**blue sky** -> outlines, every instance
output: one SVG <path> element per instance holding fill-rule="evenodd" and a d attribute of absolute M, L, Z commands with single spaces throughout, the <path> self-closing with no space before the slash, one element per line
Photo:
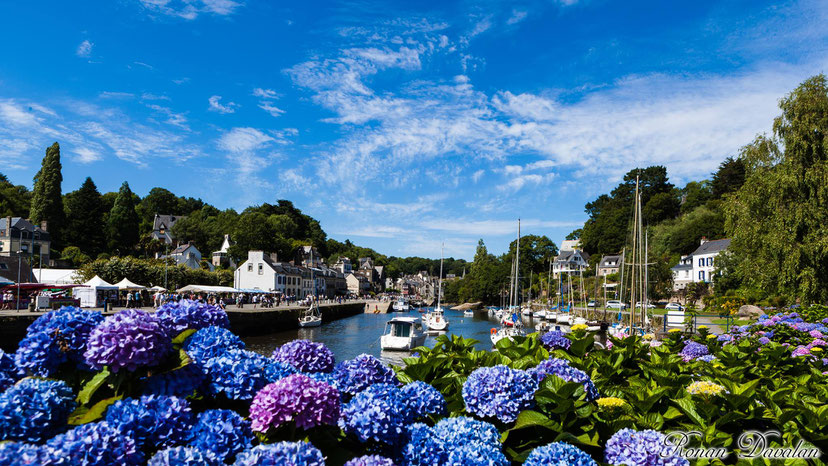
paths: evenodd
<path fill-rule="evenodd" d="M 83 2 L 5 2 L 0 8 L 0 168 L 13 182 L 29 185 L 46 147 L 57 139 L 62 147 L 65 192 L 76 188 L 91 175 L 102 192 L 115 190 L 125 179 L 140 196 L 156 185 L 229 209 L 285 198 L 318 219 L 331 237 L 370 246 L 385 254 L 439 256 L 440 242 L 446 243 L 446 254 L 471 259 L 478 237 L 499 254 L 514 237 L 517 217 L 523 218 L 523 232 L 548 235 L 557 242 L 584 221 L 583 203 L 612 188 L 629 168 L 663 163 L 676 184 L 705 177 L 756 134 L 769 131 L 778 99 L 810 75 L 825 71 L 828 60 L 828 7 L 824 1 L 770 2 L 760 1 L 694 2 L 568 0 L 557 1 L 281 2 L 246 0 L 104 0 Z"/>

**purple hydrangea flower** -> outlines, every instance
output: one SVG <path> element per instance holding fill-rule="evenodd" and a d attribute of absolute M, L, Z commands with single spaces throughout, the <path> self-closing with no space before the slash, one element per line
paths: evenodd
<path fill-rule="evenodd" d="M 183 445 L 188 437 L 188 433 L 194 422 L 194 417 L 189 405 L 185 399 L 174 397 L 149 395 L 143 396 L 139 399 L 129 399 L 119 400 L 108 409 L 106 416 L 107 423 L 135 440 L 139 448 L 150 445 L 154 448 Z"/>
<path fill-rule="evenodd" d="M 536 448 L 530 453 L 523 466 L 569 465 L 597 466 L 597 463 L 593 460 L 589 454 L 570 444 L 563 442 L 557 442 Z"/>
<path fill-rule="evenodd" d="M 231 349 L 219 356 L 206 361 L 204 367 L 208 375 L 208 392 L 214 395 L 222 393 L 229 399 L 240 400 L 250 400 L 263 386 L 297 372 L 292 367 L 248 350 Z"/>
<path fill-rule="evenodd" d="M 385 365 L 373 356 L 366 354 L 361 354 L 355 358 L 337 364 L 334 370 L 334 375 L 337 379 L 337 387 L 340 391 L 349 395 L 354 395 L 371 385 L 380 383 L 384 383 L 397 385 L 399 383 L 393 370 L 389 367 Z"/>
<path fill-rule="evenodd" d="M 717 337 L 717 341 L 720 342 L 729 342 L 732 340 L 732 336 L 729 334 L 722 334 Z"/>
<path fill-rule="evenodd" d="M 65 382 L 56 380 L 25 378 L 0 394 L 0 440 L 17 440 L 35 443 L 41 442 L 65 429 L 68 417 L 75 407 L 74 394 Z"/>
<path fill-rule="evenodd" d="M 239 454 L 233 466 L 281 466 L 285 465 L 298 466 L 325 466 L 324 458 L 321 452 L 310 443 L 302 442 L 279 442 L 274 444 L 260 445 Z"/>
<path fill-rule="evenodd" d="M 386 384 L 375 384 L 356 394 L 350 402 L 342 406 L 339 427 L 346 433 L 354 434 L 362 443 L 371 441 L 390 445 L 399 445 L 405 437 L 405 426 L 410 421 L 409 414 L 402 391 L 394 385 Z"/>
<path fill-rule="evenodd" d="M 302 374 L 293 374 L 266 386 L 257 393 L 250 407 L 250 416 L 253 430 L 260 432 L 266 432 L 271 428 L 276 428 L 293 420 L 298 428 L 309 429 L 319 425 L 335 425 L 339 417 L 340 411 L 340 394 L 336 389 L 325 383 L 316 381 Z"/>
<path fill-rule="evenodd" d="M 290 365 L 299 371 L 308 373 L 319 372 L 328 373 L 332 371 L 334 367 L 335 361 L 334 353 L 322 343 L 318 343 L 305 340 L 293 340 L 277 348 L 273 351 L 272 358 L 283 363 Z"/>
<path fill-rule="evenodd" d="M 665 447 L 665 436 L 657 431 L 651 430 L 637 431 L 626 428 L 615 433 L 607 442 L 605 448 L 605 461 L 613 465 L 640 466 L 689 466 L 689 460 L 674 455 L 671 447 Z M 667 456 L 662 458 L 662 451 Z M 670 449 L 665 452 L 665 448 Z"/>
<path fill-rule="evenodd" d="M 202 365 L 210 359 L 220 356 L 229 350 L 234 349 L 244 349 L 245 345 L 238 336 L 224 328 L 212 326 L 198 330 L 185 341 L 183 348 L 190 358 L 197 363 Z"/>
<path fill-rule="evenodd" d="M 121 465 L 139 465 L 144 464 L 144 456 L 132 438 L 107 423 L 101 421 L 78 426 L 49 440 L 46 445 L 48 460 L 45 464 L 100 466 Z"/>
<path fill-rule="evenodd" d="M 10 441 L 11 442 L 0 442 L 0 465 L 5 466 L 14 466 L 12 465 L 26 466 L 31 465 L 36 466 L 44 464 L 47 461 L 48 457 L 44 448 L 40 446 L 27 443 Z"/>
<path fill-rule="evenodd" d="M 690 361 L 702 356 L 709 354 L 709 350 L 705 345 L 689 340 L 684 342 L 685 346 L 679 354 L 685 362 Z"/>
<path fill-rule="evenodd" d="M 408 418 L 411 420 L 418 420 L 424 418 L 429 415 L 446 415 L 446 401 L 442 394 L 434 387 L 421 381 L 416 381 L 405 385 L 401 389 L 408 412 Z"/>
<path fill-rule="evenodd" d="M 538 387 L 538 380 L 526 371 L 512 369 L 504 365 L 498 365 L 493 367 L 482 367 L 475 370 L 471 373 L 462 388 L 462 395 L 467 411 L 478 416 L 486 418 L 494 417 L 505 423 L 515 422 L 519 413 L 534 406 L 534 394 Z"/>
<path fill-rule="evenodd" d="M 567 382 L 575 382 L 583 385 L 586 395 L 587 401 L 593 401 L 599 397 L 598 391 L 588 374 L 578 369 L 571 367 L 567 361 L 559 358 L 550 357 L 550 358 L 542 362 L 537 366 L 527 371 L 540 383 L 545 378 L 550 375 L 556 376 Z"/>
<path fill-rule="evenodd" d="M 761 345 L 765 345 L 769 344 L 771 340 L 767 337 L 765 336 L 758 338 L 758 341 Z"/>
<path fill-rule="evenodd" d="M 808 347 L 804 346 L 798 346 L 794 351 L 793 349 L 792 355 L 793 357 L 810 356 L 810 351 Z"/>
<path fill-rule="evenodd" d="M 132 372 L 141 367 L 149 367 L 157 365 L 168 355 L 172 347 L 170 336 L 157 317 L 144 311 L 133 309 L 127 309 L 107 318 L 91 331 L 85 355 L 87 363 L 94 368 L 98 369 L 108 365 L 113 372 L 118 372 L 121 368 Z"/>
<path fill-rule="evenodd" d="M 709 355 L 700 356 L 700 357 L 696 359 L 697 361 L 708 362 L 708 363 L 717 360 L 717 357 L 711 354 L 707 354 Z"/>
<path fill-rule="evenodd" d="M 20 342 L 18 350 L 15 356 L 18 368 L 34 375 L 47 377 L 56 371 L 58 366 L 64 362 L 71 361 L 78 365 L 78 369 L 89 370 L 83 357 L 89 335 L 93 328 L 104 320 L 103 316 L 98 312 L 84 310 L 70 306 L 66 306 L 56 311 L 51 311 L 38 318 L 28 327 L 26 337 Z"/>
<path fill-rule="evenodd" d="M 540 338 L 541 343 L 549 350 L 558 349 L 568 350 L 571 345 L 571 340 L 565 336 L 562 332 L 558 331 L 550 331 L 543 334 Z"/>
<path fill-rule="evenodd" d="M 387 458 L 377 455 L 365 455 L 363 456 L 354 458 L 346 462 L 344 466 L 395 466 L 395 463 L 391 459 Z"/>
<path fill-rule="evenodd" d="M 224 463 L 207 452 L 191 447 L 187 447 L 177 446 L 158 451 L 148 462 L 146 466 L 222 466 Z"/>
<path fill-rule="evenodd" d="M 814 329 L 809 332 L 809 335 L 813 338 L 817 339 L 821 339 L 825 337 L 824 336 L 822 332 L 820 330 Z"/>
<path fill-rule="evenodd" d="M 189 445 L 204 452 L 208 452 L 223 462 L 233 461 L 238 453 L 252 446 L 253 434 L 250 421 L 246 420 L 234 411 L 222 409 L 204 411 L 198 415 L 198 420 L 190 432 Z"/>
<path fill-rule="evenodd" d="M 225 311 L 217 306 L 196 301 L 186 300 L 182 300 L 178 302 L 170 302 L 164 304 L 157 309 L 156 315 L 168 330 L 171 336 L 175 336 L 188 329 L 194 329 L 196 330 L 212 326 L 223 328 L 230 328 L 229 320 Z"/>

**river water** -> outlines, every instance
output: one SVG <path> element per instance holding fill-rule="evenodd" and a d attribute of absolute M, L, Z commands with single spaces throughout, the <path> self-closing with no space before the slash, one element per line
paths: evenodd
<path fill-rule="evenodd" d="M 381 351 L 379 340 L 384 331 L 386 322 L 393 317 L 406 315 L 419 317 L 421 315 L 416 309 L 406 313 L 380 314 L 367 313 L 323 323 L 321 327 L 293 329 L 267 335 L 243 337 L 248 349 L 269 356 L 276 347 L 295 339 L 305 339 L 323 343 L 333 351 L 338 362 L 352 358 L 362 353 L 371 354 L 388 363 L 400 365 L 403 358 L 409 355 L 405 352 L 389 352 Z M 489 317 L 486 311 L 476 312 L 474 317 L 464 317 L 462 311 L 445 310 L 445 315 L 450 324 L 447 333 L 477 339 L 476 349 L 491 350 L 490 330 L 499 325 L 496 316 Z M 433 347 L 437 333 L 429 333 L 424 346 Z M 524 324 L 529 332 L 533 330 L 532 318 L 524 317 Z"/>

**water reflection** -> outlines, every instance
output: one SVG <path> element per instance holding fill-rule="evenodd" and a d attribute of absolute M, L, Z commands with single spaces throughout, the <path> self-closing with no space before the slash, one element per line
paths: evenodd
<path fill-rule="evenodd" d="M 402 364 L 402 359 L 410 355 L 406 352 L 381 351 L 379 340 L 385 328 L 386 322 L 396 315 L 421 316 L 416 309 L 406 313 L 380 314 L 361 314 L 351 317 L 330 322 L 326 322 L 320 327 L 293 329 L 262 336 L 253 336 L 243 338 L 248 348 L 259 353 L 269 356 L 276 347 L 295 339 L 305 339 L 324 343 L 334 352 L 338 361 L 350 359 L 362 353 L 372 354 L 386 362 L 398 365 Z M 445 310 L 445 315 L 450 324 L 448 330 L 441 332 L 428 332 L 424 346 L 433 347 L 437 336 L 441 334 L 457 335 L 478 340 L 476 348 L 482 350 L 491 350 L 490 330 L 500 324 L 495 316 L 489 316 L 485 310 L 476 312 L 473 317 L 465 317 L 462 311 Z M 528 331 L 532 332 L 535 322 L 532 318 L 523 316 L 522 320 Z"/>

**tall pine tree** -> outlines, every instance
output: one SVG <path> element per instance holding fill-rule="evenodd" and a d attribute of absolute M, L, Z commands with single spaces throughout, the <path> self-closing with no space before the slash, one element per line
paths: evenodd
<path fill-rule="evenodd" d="M 130 189 L 128 183 L 124 182 L 121 187 L 115 200 L 114 205 L 109 213 L 107 233 L 110 252 L 126 255 L 133 250 L 139 239 L 139 218 L 135 208 L 135 203 L 133 194 Z"/>
<path fill-rule="evenodd" d="M 104 211 L 101 195 L 91 178 L 87 177 L 85 181 L 79 189 L 66 195 L 65 204 L 67 215 L 66 227 L 64 232 L 65 244 L 78 247 L 84 253 L 94 258 L 106 249 L 106 236 L 103 217 Z"/>
<path fill-rule="evenodd" d="M 62 181 L 62 168 L 60 160 L 60 145 L 56 142 L 48 148 L 42 162 L 42 166 L 35 176 L 31 202 L 30 217 L 36 224 L 44 220 L 48 222 L 48 230 L 50 234 L 53 248 L 62 246 L 61 236 L 65 222 L 61 185 Z"/>

